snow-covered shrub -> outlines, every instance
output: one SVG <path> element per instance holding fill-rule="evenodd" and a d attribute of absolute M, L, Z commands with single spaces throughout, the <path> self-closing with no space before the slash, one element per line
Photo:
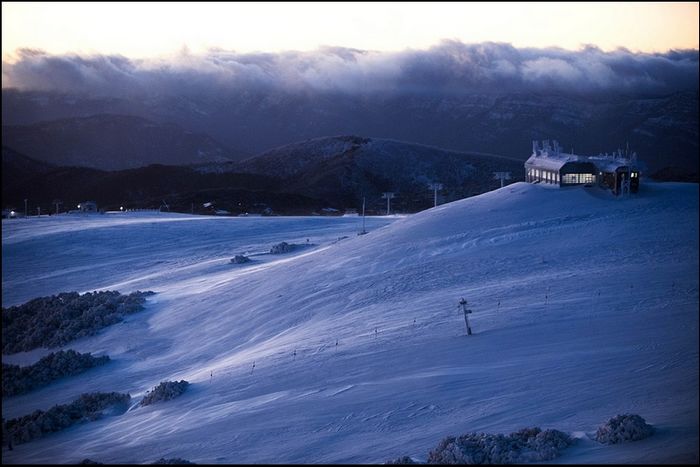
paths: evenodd
<path fill-rule="evenodd" d="M 611 418 L 597 429 L 595 439 L 599 442 L 605 444 L 614 444 L 622 442 L 641 440 L 650 436 L 653 434 L 653 427 L 647 424 L 641 416 L 634 414 L 622 414 Z"/>
<path fill-rule="evenodd" d="M 49 433 L 56 432 L 83 421 L 97 420 L 105 409 L 116 406 L 125 411 L 131 398 L 129 394 L 113 393 L 85 393 L 70 404 L 54 406 L 47 411 L 37 410 L 30 414 L 4 422 L 3 432 L 7 432 L 15 444 L 25 443 Z"/>
<path fill-rule="evenodd" d="M 544 430 L 534 427 L 520 430 L 509 435 L 477 433 L 470 433 L 457 437 L 447 437 L 440 442 L 437 447 L 429 452 L 428 463 L 439 464 L 505 464 L 529 462 L 540 462 L 554 459 L 560 455 L 560 451 L 571 444 L 571 439 L 567 434 L 554 430 Z"/>
<path fill-rule="evenodd" d="M 169 459 L 161 458 L 159 460 L 153 463 L 153 465 L 158 464 L 194 464 L 196 463 L 180 458 L 173 458 Z"/>
<path fill-rule="evenodd" d="M 403 456 L 394 460 L 390 460 L 385 462 L 385 464 L 417 464 L 408 456 Z"/>
<path fill-rule="evenodd" d="M 273 254 L 281 254 L 290 252 L 294 250 L 296 246 L 295 244 L 289 244 L 285 242 L 281 242 L 281 243 L 275 245 L 271 248 L 270 253 Z"/>
<path fill-rule="evenodd" d="M 78 374 L 90 368 L 107 363 L 111 359 L 107 356 L 93 357 L 90 353 L 82 354 L 73 350 L 61 351 L 50 354 L 42 358 L 37 363 L 24 367 L 2 363 L 2 397 L 11 396 L 25 393 L 46 385 L 55 380 L 63 377 Z"/>
<path fill-rule="evenodd" d="M 30 350 L 40 347 L 59 347 L 75 339 L 92 335 L 102 328 L 121 321 L 125 315 L 143 310 L 146 297 L 155 293 L 138 291 L 125 296 L 116 291 L 99 291 L 80 295 L 76 292 L 64 293 L 48 297 L 36 298 L 24 304 L 2 309 L 2 334 L 3 354 L 7 354 Z"/>
<path fill-rule="evenodd" d="M 139 404 L 145 406 L 161 401 L 166 401 L 179 396 L 186 390 L 190 383 L 182 379 L 180 382 L 168 381 L 162 382 L 151 391 L 149 391 Z"/>
<path fill-rule="evenodd" d="M 236 255 L 229 261 L 232 263 L 237 264 L 241 264 L 246 263 L 251 261 L 250 258 L 243 255 Z"/>

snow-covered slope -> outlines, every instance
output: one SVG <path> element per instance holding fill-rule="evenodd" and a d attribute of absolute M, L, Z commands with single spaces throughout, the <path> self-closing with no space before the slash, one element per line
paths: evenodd
<path fill-rule="evenodd" d="M 556 462 L 692 462 L 698 460 L 698 186 L 693 184 L 643 184 L 639 195 L 627 200 L 614 199 L 595 189 L 558 189 L 518 183 L 489 193 L 434 208 L 380 227 L 376 218 L 367 235 L 356 236 L 357 219 L 210 219 L 165 215 L 127 219 L 100 215 L 80 222 L 58 218 L 3 222 L 3 306 L 64 290 L 155 290 L 146 310 L 99 334 L 67 346 L 81 352 L 108 353 L 116 362 L 23 396 L 3 400 L 4 419 L 67 402 L 89 390 L 130 392 L 137 400 L 162 380 L 185 379 L 194 384 L 181 398 L 85 424 L 3 452 L 3 462 L 76 462 L 86 457 L 103 462 L 151 462 L 161 457 L 180 457 L 201 463 L 380 462 L 406 454 L 422 460 L 442 437 L 471 431 L 508 432 L 527 426 L 560 429 L 581 439 Z M 601 446 L 586 437 L 611 416 L 625 412 L 639 413 L 658 430 L 650 439 L 619 446 Z M 227 263 L 239 251 L 261 251 L 280 240 L 303 243 L 307 237 L 315 245 L 288 256 L 259 255 L 250 266 Z M 457 304 L 462 296 L 470 302 L 473 335 L 468 337 Z M 2 358 L 9 362 L 36 359 L 42 352 Z"/>

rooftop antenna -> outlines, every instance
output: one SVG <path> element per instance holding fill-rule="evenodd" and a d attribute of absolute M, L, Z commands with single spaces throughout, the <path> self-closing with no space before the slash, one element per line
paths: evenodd
<path fill-rule="evenodd" d="M 553 153 L 555 154 L 559 154 L 561 148 L 558 141 L 557 140 L 553 140 Z"/>
<path fill-rule="evenodd" d="M 390 200 L 394 198 L 395 197 L 395 193 L 393 192 L 385 192 L 382 194 L 382 198 L 386 198 L 387 200 L 387 215 L 391 214 L 390 213 Z"/>
<path fill-rule="evenodd" d="M 504 186 L 504 180 L 510 180 L 511 178 L 511 172 L 493 172 L 494 176 L 494 179 L 500 179 L 501 184 L 501 188 L 505 187 Z"/>
<path fill-rule="evenodd" d="M 443 189 L 443 185 L 440 183 L 432 183 L 428 185 L 428 188 L 434 190 L 434 207 L 438 206 L 437 205 L 437 191 Z"/>

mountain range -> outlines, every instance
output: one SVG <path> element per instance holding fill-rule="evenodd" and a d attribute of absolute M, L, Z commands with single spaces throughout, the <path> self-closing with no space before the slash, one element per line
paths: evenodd
<path fill-rule="evenodd" d="M 572 148 L 576 153 L 593 155 L 629 146 L 653 172 L 670 166 L 698 173 L 698 91 L 682 91 L 664 95 L 602 95 L 591 96 L 550 92 L 478 93 L 439 96 L 431 94 L 370 93 L 350 95 L 336 92 L 306 94 L 276 90 L 230 93 L 214 98 L 205 94 L 151 94 L 146 97 L 102 97 L 46 91 L 25 91 L 3 88 L 2 113 L 4 128 L 3 144 L 42 160 L 89 164 L 88 156 L 100 159 L 91 166 L 107 169 L 131 167 L 153 163 L 180 164 L 184 162 L 208 162 L 207 158 L 229 158 L 239 160 L 299 141 L 330 135 L 352 134 L 414 142 L 465 152 L 483 152 L 525 160 L 530 154 L 531 140 L 556 139 L 567 149 Z M 106 113 L 133 116 L 148 120 L 122 120 L 114 127 L 109 126 L 114 118 L 100 117 L 86 129 L 80 127 L 90 122 L 80 119 Z M 81 142 L 82 156 L 71 153 L 73 138 Z M 170 124 L 190 134 L 187 138 L 176 132 Z M 114 160 L 118 155 L 126 160 L 121 167 Z M 181 150 L 169 150 L 175 143 L 180 143 Z M 41 141 L 56 143 L 57 147 L 49 147 Z M 45 131 L 52 139 L 42 140 Z M 158 145 L 149 146 L 152 137 Z M 157 125 L 167 125 L 169 132 Z"/>
<path fill-rule="evenodd" d="M 3 204 L 20 206 L 26 197 L 41 205 L 45 213 L 53 208 L 47 203 L 60 198 L 68 207 L 90 198 L 106 209 L 158 207 L 164 204 L 179 212 L 201 211 L 201 206 L 207 203 L 235 214 L 260 211 L 269 208 L 274 212 L 292 214 L 311 213 L 329 206 L 341 212 L 346 209 L 361 209 L 364 198 L 368 212 L 385 212 L 386 201 L 381 198 L 383 192 L 392 191 L 397 196 L 392 202 L 393 210 L 413 212 L 432 206 L 435 194 L 427 185 L 436 181 L 444 185 L 438 194 L 438 201 L 442 203 L 489 191 L 500 185 L 493 177 L 493 171 L 510 171 L 514 180 L 522 180 L 522 163 L 516 160 L 488 155 L 461 153 L 413 143 L 354 136 L 338 136 L 310 140 L 280 147 L 256 157 L 237 162 L 221 162 L 181 166 L 152 165 L 134 169 L 111 171 L 82 167 L 57 167 L 34 160 L 8 147 L 3 147 Z"/>
<path fill-rule="evenodd" d="M 222 145 L 206 134 L 189 131 L 172 124 L 157 123 L 143 118 L 125 115 L 100 114 L 87 117 L 76 117 L 40 122 L 27 125 L 3 125 L 2 143 L 32 157 L 59 166 L 87 167 L 108 170 L 120 170 L 141 167 L 151 164 L 181 165 L 197 162 L 210 162 L 231 160 L 237 154 Z"/>

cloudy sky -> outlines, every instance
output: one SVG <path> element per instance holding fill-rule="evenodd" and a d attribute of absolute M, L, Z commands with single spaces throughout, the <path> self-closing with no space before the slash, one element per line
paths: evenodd
<path fill-rule="evenodd" d="M 220 48 L 239 53 L 295 51 L 310 51 L 326 46 L 352 48 L 373 51 L 401 51 L 407 49 L 426 49 L 446 39 L 465 43 L 496 42 L 521 47 L 578 49 L 591 44 L 607 52 L 622 46 L 632 52 L 666 52 L 671 49 L 698 49 L 698 3 L 645 3 L 639 2 L 571 3 L 482 3 L 478 2 L 436 3 L 266 3 L 262 2 L 200 3 L 64 3 L 2 2 L 2 44 L 3 62 L 17 60 L 15 53 L 20 48 L 40 49 L 50 54 L 115 54 L 130 58 L 160 57 L 181 52 L 184 48 L 194 53 Z"/>
<path fill-rule="evenodd" d="M 556 91 L 575 94 L 612 93 L 655 95 L 698 89 L 698 3 L 429 3 L 321 3 L 127 3 L 2 3 L 2 88 L 141 97 L 153 92 L 177 95 L 212 95 L 280 91 L 284 93 L 335 92 L 354 94 L 371 92 L 411 94 L 460 95 L 476 92 Z"/>

